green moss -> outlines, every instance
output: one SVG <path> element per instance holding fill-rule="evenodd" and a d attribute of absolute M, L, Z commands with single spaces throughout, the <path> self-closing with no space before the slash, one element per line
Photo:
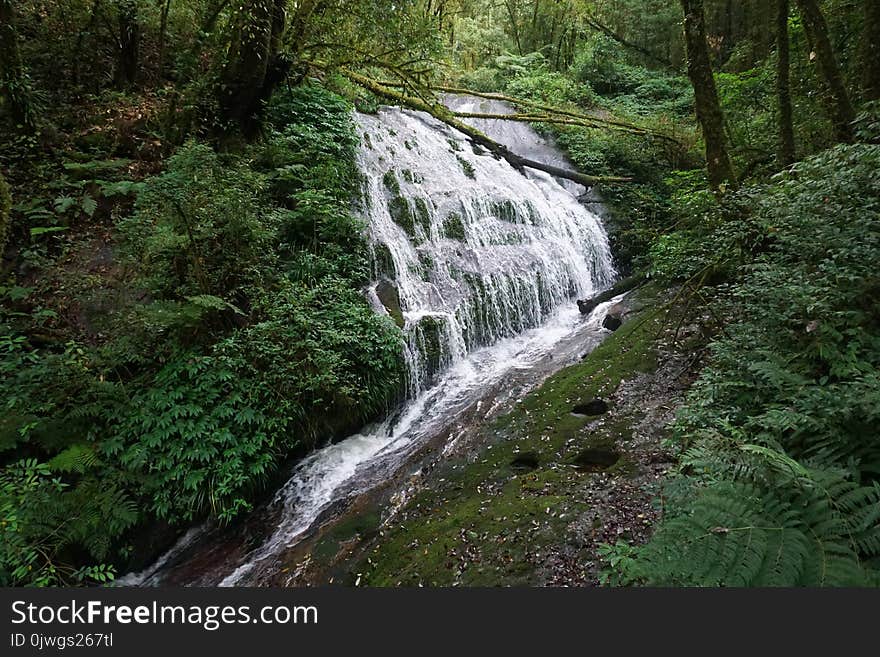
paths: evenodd
<path fill-rule="evenodd" d="M 428 375 L 432 376 L 438 372 L 442 366 L 443 352 L 442 346 L 443 342 L 444 319 L 432 316 L 426 316 L 420 320 L 417 327 L 419 342 L 427 363 Z"/>
<path fill-rule="evenodd" d="M 421 197 L 417 197 L 413 203 L 413 210 L 414 220 L 420 225 L 421 225 L 426 235 L 430 233 L 430 225 L 431 221 L 429 208 L 425 199 Z"/>
<path fill-rule="evenodd" d="M 411 184 L 421 184 L 424 180 L 422 176 L 418 174 L 413 172 L 409 169 L 402 170 L 402 175 L 405 181 Z"/>
<path fill-rule="evenodd" d="M 416 226 L 420 225 L 426 235 L 430 232 L 430 211 L 426 202 L 423 198 L 419 197 L 410 202 L 403 196 L 399 180 L 393 170 L 388 170 L 383 177 L 383 182 L 389 195 L 389 211 L 392 219 L 405 230 L 412 240 L 417 238 Z M 410 177 L 414 180 L 413 174 L 409 171 Z M 406 171 L 404 175 L 406 179 Z"/>
<path fill-rule="evenodd" d="M 387 190 L 394 196 L 400 196 L 401 192 L 401 189 L 399 181 L 393 169 L 386 171 L 383 177 L 383 183 Z"/>
<path fill-rule="evenodd" d="M 475 179 L 476 175 L 475 170 L 473 166 L 470 162 L 460 155 L 455 155 L 463 171 L 468 178 Z"/>
<path fill-rule="evenodd" d="M 461 241 L 465 241 L 466 237 L 464 226 L 461 215 L 457 213 L 452 213 L 444 220 L 444 235 L 446 238 Z"/>
<path fill-rule="evenodd" d="M 387 245 L 380 243 L 374 243 L 372 246 L 372 270 L 374 278 L 379 278 L 383 276 L 393 279 L 396 277 L 396 270 L 391 253 Z"/>
<path fill-rule="evenodd" d="M 378 532 L 381 522 L 378 512 L 374 509 L 364 513 L 357 514 L 338 524 L 334 525 L 332 529 L 318 540 L 311 552 L 311 557 L 317 561 L 328 562 L 335 558 L 346 543 L 372 537 Z"/>
<path fill-rule="evenodd" d="M 419 260 L 422 267 L 422 276 L 423 280 L 429 280 L 430 276 L 436 265 L 434 258 L 429 252 L 421 252 L 419 255 Z"/>
<path fill-rule="evenodd" d="M 514 223 L 522 223 L 522 220 L 518 211 L 517 207 L 512 200 L 506 198 L 505 200 L 492 202 L 490 206 L 490 211 L 494 216 L 503 221 Z"/>
<path fill-rule="evenodd" d="M 411 208 L 406 199 L 401 196 L 394 196 L 389 202 L 389 211 L 392 219 L 405 230 L 408 236 L 415 239 L 416 235 L 414 216 Z"/>

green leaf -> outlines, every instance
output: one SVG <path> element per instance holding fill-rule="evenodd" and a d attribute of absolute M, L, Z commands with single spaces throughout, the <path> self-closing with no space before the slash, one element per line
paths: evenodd
<path fill-rule="evenodd" d="M 68 230 L 68 226 L 53 226 L 49 227 L 31 227 L 30 232 L 31 237 L 38 237 L 47 234 L 62 232 Z"/>

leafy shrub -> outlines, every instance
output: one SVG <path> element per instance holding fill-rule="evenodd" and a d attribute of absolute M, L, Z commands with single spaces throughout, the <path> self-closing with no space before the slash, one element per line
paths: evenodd
<path fill-rule="evenodd" d="M 621 45 L 605 35 L 596 35 L 587 45 L 578 51 L 571 69 L 570 73 L 577 82 L 588 84 L 599 93 L 605 95 L 621 91 L 631 86 L 627 73 L 626 54 Z"/>
<path fill-rule="evenodd" d="M 255 382 L 254 395 L 260 405 L 295 424 L 297 441 L 310 448 L 318 438 L 354 430 L 365 420 L 386 409 L 400 392 L 402 370 L 400 333 L 388 318 L 377 316 L 365 302 L 359 291 L 350 287 L 344 279 L 327 275 L 316 285 L 301 282 L 286 284 L 278 295 L 266 300 L 264 320 L 236 333 L 217 348 L 225 364 L 246 380 L 255 369 L 261 379 Z"/>
<path fill-rule="evenodd" d="M 233 304 L 241 302 L 242 288 L 259 280 L 261 267 L 265 268 L 276 232 L 261 209 L 260 193 L 265 187 L 264 180 L 248 168 L 234 163 L 223 163 L 218 155 L 206 145 L 190 142 L 169 159 L 166 172 L 148 181 L 139 197 L 135 214 L 119 224 L 125 248 L 130 257 L 136 260 L 145 279 L 143 283 L 152 294 L 161 298 L 178 300 L 197 295 L 215 295 Z"/>
<path fill-rule="evenodd" d="M 588 84 L 574 82 L 562 73 L 541 71 L 517 76 L 508 83 L 506 89 L 509 94 L 516 97 L 533 100 L 555 105 L 570 103 L 582 106 L 591 106 L 594 101 L 594 93 Z"/>
<path fill-rule="evenodd" d="M 152 386 L 137 392 L 102 447 L 103 453 L 119 461 L 128 471 L 142 474 L 142 492 L 155 516 L 175 522 L 189 520 L 207 511 L 225 520 L 248 507 L 247 500 L 270 473 L 282 446 L 276 440 L 286 427 L 286 418 L 276 416 L 271 409 L 255 408 L 250 400 L 253 382 L 243 380 L 216 358 L 193 356 L 169 364 L 158 373 Z"/>

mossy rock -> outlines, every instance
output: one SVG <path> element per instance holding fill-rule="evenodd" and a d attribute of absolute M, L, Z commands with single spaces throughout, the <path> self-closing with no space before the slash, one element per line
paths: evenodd
<path fill-rule="evenodd" d="M 515 203 L 512 200 L 507 199 L 491 203 L 490 210 L 493 215 L 500 220 L 512 223 L 523 223 L 521 215 Z"/>
<path fill-rule="evenodd" d="M 441 369 L 443 362 L 444 319 L 433 316 L 425 316 L 419 320 L 417 327 L 418 339 L 426 364 L 428 378 L 434 377 Z"/>
<path fill-rule="evenodd" d="M 393 170 L 389 170 L 383 177 L 383 183 L 389 195 L 388 207 L 390 215 L 393 221 L 402 227 L 409 237 L 415 241 L 418 237 L 416 227 L 420 225 L 426 236 L 430 231 L 430 210 L 426 200 L 419 196 L 411 202 L 403 196 L 399 180 Z"/>
<path fill-rule="evenodd" d="M 426 235 L 430 234 L 430 228 L 431 220 L 430 211 L 426 200 L 421 197 L 417 197 L 413 203 L 414 220 L 421 226 Z"/>
<path fill-rule="evenodd" d="M 424 181 L 423 177 L 419 174 L 412 171 L 408 169 L 402 170 L 402 176 L 407 183 L 412 184 L 422 184 Z"/>
<path fill-rule="evenodd" d="M 394 170 L 388 170 L 383 177 L 383 183 L 387 190 L 394 196 L 401 196 L 401 187 Z"/>
<path fill-rule="evenodd" d="M 415 238 L 416 236 L 414 215 L 408 202 L 401 196 L 395 196 L 389 202 L 389 210 L 392 220 L 404 229 L 404 230 L 410 238 Z"/>
<path fill-rule="evenodd" d="M 472 179 L 476 179 L 476 174 L 474 166 L 466 159 L 460 155 L 456 155 L 457 159 L 464 173 L 467 177 Z"/>
<path fill-rule="evenodd" d="M 382 243 L 376 243 L 372 245 L 372 266 L 375 279 L 386 277 L 392 279 L 397 275 L 396 268 L 392 255 L 388 246 Z"/>
<path fill-rule="evenodd" d="M 452 239 L 464 242 L 466 238 L 464 224 L 461 215 L 457 213 L 452 213 L 445 219 L 443 227 L 444 236 L 449 239 Z"/>
<path fill-rule="evenodd" d="M 421 266 L 421 270 L 420 274 L 423 280 L 430 281 L 432 273 L 436 266 L 435 258 L 428 252 L 423 251 L 419 253 L 419 261 Z"/>

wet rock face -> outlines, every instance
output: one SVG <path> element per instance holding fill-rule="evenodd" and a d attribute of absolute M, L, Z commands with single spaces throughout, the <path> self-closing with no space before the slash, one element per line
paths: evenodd
<path fill-rule="evenodd" d="M 392 282 L 387 279 L 383 278 L 377 286 L 376 291 L 377 296 L 392 318 L 399 327 L 403 328 L 405 323 L 401 308 L 398 289 Z"/>
<path fill-rule="evenodd" d="M 579 404 L 572 409 L 572 414 L 589 417 L 594 417 L 602 415 L 608 412 L 609 408 L 607 402 L 601 399 L 595 399 L 585 403 Z"/>

